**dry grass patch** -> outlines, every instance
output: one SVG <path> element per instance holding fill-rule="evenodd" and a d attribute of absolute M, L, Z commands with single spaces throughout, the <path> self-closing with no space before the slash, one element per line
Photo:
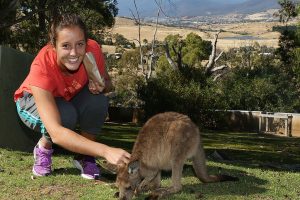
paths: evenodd
<path fill-rule="evenodd" d="M 249 45 L 252 45 L 256 42 L 262 45 L 270 47 L 278 47 L 278 40 L 280 35 L 277 31 L 273 31 L 273 27 L 281 25 L 279 22 L 249 22 L 245 23 L 223 24 L 218 24 L 204 25 L 199 27 L 198 29 L 171 27 L 160 25 L 157 32 L 157 40 L 163 41 L 167 35 L 174 34 L 172 35 L 178 34 L 185 38 L 189 33 L 193 32 L 199 35 L 205 40 L 213 40 L 215 32 L 221 29 L 225 31 L 219 35 L 218 46 L 221 50 L 227 50 L 231 48 L 236 48 Z M 115 26 L 110 30 L 112 34 L 118 33 L 124 35 L 124 37 L 131 41 L 135 41 L 138 37 L 138 26 L 136 26 L 133 20 L 127 18 L 123 18 L 117 17 L 116 20 Z M 155 28 L 155 24 L 147 24 L 141 26 L 141 39 L 147 39 L 148 41 L 152 41 Z M 245 35 L 254 37 L 247 40 L 238 38 Z M 295 24 L 295 22 L 290 22 L 290 24 Z M 230 38 L 232 39 L 225 39 Z"/>

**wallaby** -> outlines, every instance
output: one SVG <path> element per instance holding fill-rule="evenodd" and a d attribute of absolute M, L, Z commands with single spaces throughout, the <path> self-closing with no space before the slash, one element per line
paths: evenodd
<path fill-rule="evenodd" d="M 119 199 L 124 200 L 128 200 L 132 199 L 133 195 L 137 195 L 141 192 L 148 191 L 152 191 L 149 197 L 151 199 L 157 199 L 165 197 L 167 195 L 178 192 L 182 189 L 181 180 L 183 167 L 185 162 L 188 158 L 192 158 L 193 165 L 196 175 L 201 181 L 205 183 L 225 181 L 237 181 L 238 178 L 225 175 L 208 175 L 207 168 L 205 162 L 205 154 L 201 142 L 199 129 L 188 116 L 173 112 L 165 112 L 154 116 L 148 120 L 139 132 L 132 151 L 130 162 L 127 165 L 119 166 L 116 181 L 116 185 L 119 189 Z M 172 186 L 167 188 L 160 188 L 161 174 L 161 170 L 172 170 Z"/>

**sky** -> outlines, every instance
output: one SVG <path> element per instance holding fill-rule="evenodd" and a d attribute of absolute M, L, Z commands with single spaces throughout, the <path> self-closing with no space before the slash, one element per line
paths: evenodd
<path fill-rule="evenodd" d="M 187 6 L 188 3 L 192 4 L 201 5 L 201 8 L 202 7 L 221 4 L 236 4 L 245 2 L 248 0 L 163 0 L 164 4 L 163 7 L 170 9 L 169 14 L 173 12 L 174 12 L 181 7 Z M 137 6 L 141 15 L 146 15 L 146 16 L 156 12 L 156 5 L 154 1 L 155 0 L 136 0 Z M 119 16 L 126 16 L 130 17 L 132 16 L 130 10 L 135 11 L 134 7 L 133 0 L 118 0 Z"/>

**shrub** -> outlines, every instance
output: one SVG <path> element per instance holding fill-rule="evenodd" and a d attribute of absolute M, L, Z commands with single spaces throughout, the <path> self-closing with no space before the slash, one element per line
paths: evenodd
<path fill-rule="evenodd" d="M 148 84 L 139 88 L 139 96 L 144 102 L 144 108 L 146 119 L 157 113 L 168 111 L 175 111 L 189 115 L 195 122 L 201 124 L 201 126 L 209 127 L 214 126 L 214 121 L 211 121 L 211 115 L 215 109 L 225 109 L 224 105 L 219 100 L 221 99 L 219 95 L 216 91 L 215 85 L 212 82 L 206 83 L 198 81 L 200 80 L 204 73 L 199 69 L 186 67 L 182 72 L 169 70 L 159 74 L 156 78 L 149 80 Z"/>

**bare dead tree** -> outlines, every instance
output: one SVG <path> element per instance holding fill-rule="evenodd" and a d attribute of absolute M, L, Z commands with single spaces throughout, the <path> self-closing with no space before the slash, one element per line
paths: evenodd
<path fill-rule="evenodd" d="M 138 39 L 134 39 L 136 40 L 139 46 L 140 59 L 140 63 L 139 65 L 146 80 L 150 78 L 152 76 L 155 53 L 155 51 L 156 43 L 155 45 L 159 21 L 160 13 L 164 11 L 163 10 L 161 6 L 163 0 L 154 0 L 156 4 L 158 7 L 156 18 L 155 27 L 153 35 L 153 37 L 151 45 L 151 51 L 149 52 L 149 56 L 147 59 L 148 62 L 145 65 L 144 60 L 145 56 L 143 52 L 142 46 L 141 35 L 141 29 L 142 27 L 140 15 L 138 9 L 136 2 L 136 0 L 133 0 L 136 15 L 132 10 L 130 10 L 135 22 L 135 23 L 138 27 Z"/>
<path fill-rule="evenodd" d="M 168 41 L 167 43 L 166 41 L 164 46 L 165 48 L 165 55 L 167 59 L 167 60 L 172 68 L 173 70 L 177 71 L 179 69 L 177 64 L 175 63 L 171 57 L 170 52 Z"/>
<path fill-rule="evenodd" d="M 154 50 L 155 46 L 156 36 L 158 28 L 158 22 L 161 10 L 162 9 L 158 9 L 157 14 L 155 28 L 153 36 L 152 44 L 151 45 L 150 60 L 148 72 L 147 77 L 148 80 L 152 75 L 153 59 L 155 55 Z M 156 4 L 159 5 L 157 1 L 155 0 Z"/>
<path fill-rule="evenodd" d="M 136 17 L 132 10 L 130 10 L 131 13 L 134 19 L 135 23 L 138 27 L 138 39 L 135 40 L 137 41 L 139 46 L 140 60 L 140 68 L 142 69 L 142 73 L 144 74 L 143 59 L 144 56 L 142 51 L 141 34 L 141 21 L 139 12 L 137 7 L 136 0 L 133 0 L 134 5 L 135 9 Z"/>
<path fill-rule="evenodd" d="M 216 53 L 217 49 L 217 45 L 218 37 L 221 31 L 218 31 L 215 35 L 214 41 L 213 41 L 212 45 L 212 49 L 211 53 L 209 57 L 209 61 L 207 63 L 205 67 L 205 72 L 207 76 L 212 76 L 210 75 L 215 74 L 214 81 L 215 81 L 226 73 L 227 73 L 227 70 L 225 70 L 229 67 L 226 65 L 218 66 L 216 67 L 215 65 L 218 59 L 222 56 L 223 52 L 223 50 L 217 57 Z"/>
<path fill-rule="evenodd" d="M 205 67 L 205 71 L 207 75 L 210 75 L 211 71 L 214 67 L 216 60 L 216 49 L 217 49 L 216 47 L 218 38 L 220 31 L 219 31 L 215 34 L 215 38 L 212 44 L 212 49 L 210 57 L 209 55 L 209 60 Z M 219 56 L 218 57 L 219 59 Z"/>

